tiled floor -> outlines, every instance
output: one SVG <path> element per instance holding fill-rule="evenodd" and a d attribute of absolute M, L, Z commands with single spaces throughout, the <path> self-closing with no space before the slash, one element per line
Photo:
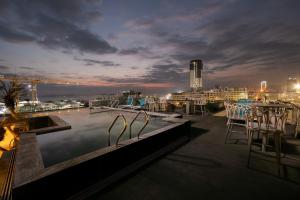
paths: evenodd
<path fill-rule="evenodd" d="M 243 136 L 241 140 L 236 144 L 224 144 L 226 119 L 222 117 L 204 116 L 191 116 L 192 123 L 192 140 L 175 151 L 167 155 L 132 175 L 127 179 L 115 184 L 93 196 L 91 199 L 126 199 L 131 200 L 135 199 L 140 200 L 153 199 L 157 200 L 162 199 L 168 199 L 172 200 L 179 199 L 269 199 L 299 199 L 300 195 L 300 184 L 281 178 L 275 176 L 276 168 L 274 163 L 265 161 L 256 156 L 252 160 L 250 169 L 246 167 L 248 149 Z M 300 182 L 300 169 L 288 171 L 292 179 Z"/>

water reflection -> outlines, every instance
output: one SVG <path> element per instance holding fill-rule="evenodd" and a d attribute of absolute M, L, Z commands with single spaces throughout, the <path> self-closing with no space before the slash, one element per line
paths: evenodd
<path fill-rule="evenodd" d="M 77 110 L 69 111 L 65 112 L 59 111 L 60 115 L 59 116 L 71 125 L 73 129 L 40 135 L 37 138 L 42 155 L 45 167 L 82 155 L 107 146 L 107 140 L 108 128 L 114 117 L 120 113 L 120 111 L 113 111 L 93 114 L 89 114 L 88 110 L 81 110 L 79 113 Z M 150 122 L 143 132 L 146 133 L 168 125 L 171 123 L 163 121 L 159 118 L 151 118 Z M 111 140 L 114 145 L 123 126 L 120 120 L 112 129 Z M 132 136 L 136 137 L 137 133 L 144 124 L 143 118 L 139 118 L 132 126 Z M 122 113 L 126 117 L 128 125 L 136 114 L 127 112 L 122 112 Z M 129 139 L 129 128 L 128 127 L 120 141 Z"/>

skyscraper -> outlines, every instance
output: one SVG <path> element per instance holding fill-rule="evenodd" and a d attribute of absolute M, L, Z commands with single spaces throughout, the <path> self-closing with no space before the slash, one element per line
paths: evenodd
<path fill-rule="evenodd" d="M 197 91 L 202 89 L 203 85 L 202 80 L 202 75 L 203 65 L 202 60 L 198 59 L 196 60 L 191 60 L 190 63 L 190 87 L 193 91 Z"/>

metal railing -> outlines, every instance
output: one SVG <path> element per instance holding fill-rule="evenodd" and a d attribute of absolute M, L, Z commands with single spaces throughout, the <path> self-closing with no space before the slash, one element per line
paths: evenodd
<path fill-rule="evenodd" d="M 118 107 L 119 103 L 119 100 L 112 100 L 109 105 L 109 107 L 115 108 Z"/>
<path fill-rule="evenodd" d="M 141 133 L 148 124 L 150 119 L 149 115 L 144 111 L 139 111 L 141 112 L 138 112 L 131 122 L 129 128 L 129 139 L 131 139 L 132 135 L 132 126 L 134 122 L 135 122 L 137 118 L 140 114 L 144 114 L 144 118 L 145 122 L 143 126 L 139 131 L 137 135 L 138 139 L 139 139 Z"/>
<path fill-rule="evenodd" d="M 112 145 L 111 144 L 111 130 L 114 125 L 118 119 L 119 118 L 121 117 L 123 120 L 123 128 L 116 142 L 116 146 L 117 145 L 121 137 L 124 133 L 127 127 L 127 122 L 123 114 L 118 114 L 113 121 L 110 126 L 108 130 L 108 146 Z"/>
<path fill-rule="evenodd" d="M 13 149 L 7 154 L 10 154 L 9 158 L 6 160 L 9 162 L 7 168 L 6 173 L 0 178 L 5 179 L 0 181 L 2 181 L 2 185 L 0 185 L 1 190 L 0 191 L 0 199 L 3 200 L 12 200 L 13 181 L 14 175 L 15 161 L 16 151 L 17 150 Z"/>

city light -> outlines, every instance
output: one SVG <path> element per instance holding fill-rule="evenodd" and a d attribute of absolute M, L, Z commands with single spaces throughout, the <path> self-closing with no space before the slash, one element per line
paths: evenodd
<path fill-rule="evenodd" d="M 172 98 L 171 97 L 172 95 L 170 93 L 166 95 L 166 99 L 168 100 Z"/>
<path fill-rule="evenodd" d="M 267 81 L 261 81 L 260 85 L 261 89 L 260 90 L 261 92 L 265 92 L 267 89 Z"/>
<path fill-rule="evenodd" d="M 300 83 L 298 83 L 294 85 L 294 87 L 296 90 L 300 90 Z"/>

